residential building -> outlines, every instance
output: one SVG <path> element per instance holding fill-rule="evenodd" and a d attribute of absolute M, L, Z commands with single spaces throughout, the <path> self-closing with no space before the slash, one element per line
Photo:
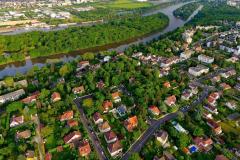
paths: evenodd
<path fill-rule="evenodd" d="M 166 131 L 162 130 L 157 132 L 156 132 L 155 136 L 157 139 L 161 144 L 163 146 L 167 143 L 168 139 L 168 133 Z"/>
<path fill-rule="evenodd" d="M 193 139 L 193 140 L 195 144 L 196 144 L 200 151 L 204 151 L 207 152 L 211 150 L 212 148 L 212 146 L 213 142 L 211 138 L 196 137 Z"/>
<path fill-rule="evenodd" d="M 155 116 L 158 116 L 160 113 L 160 111 L 158 107 L 153 105 L 148 108 L 148 109 L 151 114 Z"/>
<path fill-rule="evenodd" d="M 26 130 L 21 132 L 18 131 L 16 134 L 16 139 L 26 139 L 30 137 L 31 137 L 31 131 L 30 130 Z"/>
<path fill-rule="evenodd" d="M 216 114 L 218 114 L 218 111 L 216 107 L 209 105 L 204 105 L 204 108 L 211 113 Z"/>
<path fill-rule="evenodd" d="M 188 71 L 191 75 L 196 76 L 196 77 L 201 75 L 205 73 L 205 74 L 209 72 L 209 68 L 205 66 L 201 65 L 197 65 L 196 67 L 190 67 Z"/>
<path fill-rule="evenodd" d="M 122 104 L 118 107 L 117 107 L 116 111 L 120 117 L 124 117 L 126 115 L 127 109 L 125 105 Z"/>
<path fill-rule="evenodd" d="M 130 117 L 124 121 L 124 125 L 126 129 L 130 132 L 132 132 L 134 128 L 136 128 L 138 124 L 138 121 L 137 116 L 134 116 Z"/>
<path fill-rule="evenodd" d="M 9 93 L 5 94 L 6 95 L 1 95 L 0 98 L 0 103 L 2 103 L 2 104 L 7 102 L 10 101 L 14 101 L 18 99 L 25 94 L 25 91 L 23 89 L 19 89 L 19 90 Z"/>
<path fill-rule="evenodd" d="M 218 135 L 222 133 L 222 131 L 221 127 L 218 123 L 211 119 L 208 119 L 207 122 L 208 126 L 212 128 L 213 132 Z"/>
<path fill-rule="evenodd" d="M 40 92 L 36 91 L 38 92 L 35 92 L 31 95 L 21 100 L 21 102 L 26 103 L 24 104 L 28 104 L 36 101 L 40 94 Z"/>
<path fill-rule="evenodd" d="M 237 108 L 237 105 L 235 101 L 229 101 L 225 103 L 225 104 L 229 109 L 234 110 Z"/>
<path fill-rule="evenodd" d="M 91 152 L 91 148 L 89 142 L 86 140 L 82 140 L 84 141 L 81 141 L 78 148 L 79 154 L 80 156 L 85 157 L 83 156 L 88 156 Z"/>
<path fill-rule="evenodd" d="M 104 133 L 110 131 L 111 129 L 111 128 L 108 122 L 106 121 L 104 122 L 99 124 L 98 127 L 100 131 L 100 132 Z"/>
<path fill-rule="evenodd" d="M 104 137 L 107 143 L 112 143 L 116 141 L 118 140 L 116 139 L 118 139 L 116 134 L 114 133 L 116 132 L 110 131 L 104 133 Z"/>
<path fill-rule="evenodd" d="M 180 54 L 180 58 L 183 59 L 189 59 L 194 52 L 191 50 L 187 50 L 185 51 Z"/>
<path fill-rule="evenodd" d="M 121 102 L 120 93 L 119 92 L 116 92 L 112 93 L 112 98 L 115 103 L 117 103 Z"/>
<path fill-rule="evenodd" d="M 72 89 L 72 92 L 75 94 L 80 94 L 84 93 L 85 89 L 84 91 L 84 86 L 78 86 L 80 87 L 76 87 Z"/>
<path fill-rule="evenodd" d="M 67 124 L 69 127 L 73 127 L 78 126 L 78 121 L 76 120 L 71 119 L 67 121 Z"/>
<path fill-rule="evenodd" d="M 68 134 L 64 137 L 64 142 L 67 144 L 78 140 L 81 139 L 82 136 L 80 132 L 78 131 L 74 131 Z"/>
<path fill-rule="evenodd" d="M 181 96 L 181 99 L 185 100 L 189 100 L 193 95 L 194 94 L 190 91 L 192 90 L 187 90 L 189 89 L 185 90 L 184 90 Z"/>
<path fill-rule="evenodd" d="M 53 103 L 61 100 L 61 97 L 59 93 L 58 92 L 54 92 L 51 96 L 51 100 Z"/>
<path fill-rule="evenodd" d="M 176 101 L 176 96 L 174 95 L 167 97 L 164 102 L 169 106 L 171 106 L 175 105 Z"/>
<path fill-rule="evenodd" d="M 107 148 L 111 156 L 114 157 L 120 153 L 121 151 L 122 153 L 122 146 L 119 140 L 116 141 L 116 142 L 108 144 Z"/>
<path fill-rule="evenodd" d="M 71 111 L 67 111 L 63 113 L 60 117 L 60 121 L 63 121 L 72 119 L 74 114 L 72 109 Z"/>
<path fill-rule="evenodd" d="M 227 158 L 223 155 L 217 155 L 215 159 L 216 160 L 230 160 Z"/>
<path fill-rule="evenodd" d="M 214 62 L 214 58 L 212 57 L 210 57 L 206 55 L 200 54 L 199 56 L 198 54 L 198 59 L 200 62 L 204 62 L 205 63 L 210 64 Z"/>
<path fill-rule="evenodd" d="M 93 120 L 95 124 L 99 124 L 103 122 L 103 118 L 101 114 L 97 112 L 95 114 L 94 112 L 93 119 Z"/>
<path fill-rule="evenodd" d="M 14 116 L 11 118 L 10 127 L 14 127 L 24 123 L 24 116 L 23 115 L 21 116 L 17 116 L 19 117 Z"/>
<path fill-rule="evenodd" d="M 103 109 L 103 113 L 106 113 L 110 111 L 113 107 L 113 103 L 111 101 L 107 100 L 105 101 L 104 101 L 102 105 Z"/>

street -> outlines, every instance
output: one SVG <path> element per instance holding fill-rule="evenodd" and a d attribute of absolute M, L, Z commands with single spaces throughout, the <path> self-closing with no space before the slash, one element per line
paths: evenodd
<path fill-rule="evenodd" d="M 109 159 L 105 156 L 104 151 L 97 136 L 94 131 L 93 132 L 91 126 L 89 126 L 89 123 L 84 113 L 84 111 L 82 107 L 81 106 L 81 101 L 86 98 L 89 98 L 93 95 L 87 95 L 85 96 L 74 99 L 74 102 L 78 108 L 78 109 L 80 113 L 80 117 L 81 121 L 82 122 L 84 127 L 87 131 L 90 139 L 91 140 L 94 147 L 100 160 L 106 160 Z"/>

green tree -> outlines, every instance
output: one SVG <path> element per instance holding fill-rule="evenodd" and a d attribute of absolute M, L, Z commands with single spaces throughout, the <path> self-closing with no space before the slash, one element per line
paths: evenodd
<path fill-rule="evenodd" d="M 7 106 L 7 107 L 6 109 L 7 113 L 11 114 L 9 113 L 16 111 L 22 112 L 23 107 L 23 103 L 18 101 L 14 102 L 13 102 Z"/>
<path fill-rule="evenodd" d="M 13 77 L 6 77 L 4 80 L 5 84 L 9 87 L 12 87 L 14 85 L 14 81 Z"/>

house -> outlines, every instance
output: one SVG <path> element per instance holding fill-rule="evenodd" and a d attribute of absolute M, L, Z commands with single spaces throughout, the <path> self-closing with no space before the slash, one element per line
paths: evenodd
<path fill-rule="evenodd" d="M 174 95 L 167 97 L 164 102 L 165 102 L 165 104 L 169 105 L 167 106 L 171 106 L 175 105 L 176 101 L 176 96 Z"/>
<path fill-rule="evenodd" d="M 71 119 L 67 121 L 67 125 L 70 127 L 73 127 L 78 126 L 78 121 Z"/>
<path fill-rule="evenodd" d="M 19 90 L 9 93 L 5 94 L 6 95 L 1 95 L 0 98 L 0 103 L 4 104 L 5 103 L 9 101 L 14 101 L 18 99 L 25 94 L 25 91 L 23 89 L 19 89 Z"/>
<path fill-rule="evenodd" d="M 116 110 L 119 116 L 122 117 L 126 115 L 127 109 L 125 105 L 121 104 L 119 107 L 118 106 Z"/>
<path fill-rule="evenodd" d="M 153 105 L 148 108 L 148 109 L 151 114 L 155 116 L 158 116 L 160 113 L 160 111 L 158 107 Z"/>
<path fill-rule="evenodd" d="M 112 98 L 115 103 L 121 102 L 120 93 L 119 92 L 115 92 L 111 94 Z"/>
<path fill-rule="evenodd" d="M 84 91 L 84 86 L 78 86 L 80 87 L 76 87 L 72 89 L 72 92 L 75 94 L 80 94 L 84 93 L 85 89 Z"/>
<path fill-rule="evenodd" d="M 91 152 L 91 148 L 89 142 L 86 140 L 82 140 L 84 141 L 81 141 L 78 148 L 79 154 L 80 156 L 85 157 L 83 156 L 88 156 Z"/>
<path fill-rule="evenodd" d="M 197 94 L 198 92 L 198 86 L 192 83 L 191 84 L 190 82 L 189 87 L 191 90 L 192 94 Z"/>
<path fill-rule="evenodd" d="M 107 143 L 112 143 L 116 141 L 118 140 L 116 139 L 118 139 L 116 134 L 114 133 L 116 132 L 110 131 L 104 133 L 104 137 Z"/>
<path fill-rule="evenodd" d="M 24 116 L 23 115 L 21 116 L 16 117 L 14 116 L 11 118 L 10 127 L 14 127 L 24 123 Z"/>
<path fill-rule="evenodd" d="M 209 68 L 205 66 L 201 65 L 197 65 L 196 67 L 190 67 L 188 70 L 188 72 L 192 75 L 196 77 L 201 75 L 205 73 L 205 74 L 209 72 Z"/>
<path fill-rule="evenodd" d="M 40 94 L 40 92 L 38 91 L 36 92 L 35 92 L 31 95 L 21 100 L 21 102 L 26 103 L 24 104 L 28 104 L 36 101 Z"/>
<path fill-rule="evenodd" d="M 122 152 L 122 146 L 119 140 L 116 141 L 116 142 L 108 144 L 107 148 L 111 156 L 113 157 L 117 155 L 121 152 Z"/>
<path fill-rule="evenodd" d="M 74 114 L 72 109 L 71 111 L 67 111 L 63 113 L 60 117 L 60 121 L 63 121 L 72 119 Z"/>
<path fill-rule="evenodd" d="M 221 127 L 218 123 L 211 119 L 207 119 L 207 125 L 212 128 L 213 132 L 214 130 L 214 133 L 218 135 L 222 133 L 222 131 Z"/>
<path fill-rule="evenodd" d="M 99 124 L 103 122 L 103 118 L 101 114 L 97 112 L 95 114 L 94 112 L 93 119 L 93 120 L 95 124 Z"/>
<path fill-rule="evenodd" d="M 180 58 L 186 60 L 184 59 L 189 59 L 194 52 L 191 50 L 187 50 L 185 51 L 180 54 Z"/>
<path fill-rule="evenodd" d="M 77 65 L 77 71 L 85 69 L 87 66 L 91 66 L 90 65 L 89 61 L 80 61 Z"/>
<path fill-rule="evenodd" d="M 223 155 L 217 155 L 215 159 L 216 160 L 230 160 L 227 158 Z"/>
<path fill-rule="evenodd" d="M 16 139 L 26 139 L 30 137 L 31 137 L 31 131 L 30 130 L 26 130 L 21 132 L 18 131 L 16 134 Z"/>
<path fill-rule="evenodd" d="M 208 119 L 213 119 L 212 114 L 206 111 L 204 111 L 203 114 L 203 118 Z"/>
<path fill-rule="evenodd" d="M 220 73 L 221 77 L 226 78 L 230 78 L 228 77 L 236 75 L 236 71 L 237 70 L 233 69 L 222 73 Z"/>
<path fill-rule="evenodd" d="M 190 91 L 192 90 L 187 90 L 189 89 L 185 90 L 184 90 L 181 96 L 181 99 L 184 100 L 189 100 L 193 95 L 194 94 Z"/>
<path fill-rule="evenodd" d="M 212 84 L 213 83 L 220 82 L 221 80 L 221 76 L 219 75 L 215 76 L 211 79 Z"/>
<path fill-rule="evenodd" d="M 166 82 L 162 85 L 166 88 L 170 88 L 171 86 L 170 82 L 166 81 L 168 82 Z"/>
<path fill-rule="evenodd" d="M 220 86 L 223 90 L 227 90 L 231 89 L 231 86 L 230 85 L 225 83 L 221 83 Z"/>
<path fill-rule="evenodd" d="M 168 133 L 166 131 L 162 130 L 157 132 L 156 132 L 155 136 L 156 138 L 161 144 L 163 146 L 167 143 L 168 139 Z"/>
<path fill-rule="evenodd" d="M 131 116 L 133 117 L 130 117 L 126 120 L 124 121 L 124 125 L 126 129 L 130 132 L 132 132 L 134 128 L 136 128 L 138 124 L 138 121 L 137 116 Z"/>
<path fill-rule="evenodd" d="M 195 144 L 196 144 L 200 151 L 204 151 L 207 152 L 211 150 L 212 148 L 212 146 L 213 142 L 211 138 L 196 137 L 193 139 L 193 140 Z"/>
<path fill-rule="evenodd" d="M 198 56 L 198 61 L 205 63 L 210 64 L 214 62 L 214 58 L 212 57 L 210 57 L 206 55 L 201 54 L 199 55 Z"/>
<path fill-rule="evenodd" d="M 204 108 L 211 113 L 216 114 L 218 114 L 218 111 L 216 107 L 209 105 L 204 105 Z"/>
<path fill-rule="evenodd" d="M 109 110 L 113 108 L 113 103 L 111 101 L 107 100 L 105 101 L 104 101 L 102 105 L 103 109 L 103 113 L 107 113 Z"/>
<path fill-rule="evenodd" d="M 111 128 L 107 121 L 104 122 L 99 124 L 98 127 L 100 131 L 100 132 L 104 133 L 110 131 L 111 129 Z"/>
<path fill-rule="evenodd" d="M 220 92 L 214 92 L 210 94 L 207 100 L 208 101 L 208 105 L 209 104 L 212 106 L 216 106 L 217 105 L 216 101 L 218 101 L 216 100 L 220 98 Z"/>
<path fill-rule="evenodd" d="M 235 110 L 237 106 L 235 101 L 229 101 L 224 104 L 230 109 L 233 110 Z"/>
<path fill-rule="evenodd" d="M 78 131 L 74 131 L 68 134 L 64 137 L 64 142 L 67 144 L 78 140 L 81 139 L 82 136 L 80 132 Z"/>
<path fill-rule="evenodd" d="M 96 87 L 100 89 L 104 88 L 105 87 L 105 83 L 101 80 L 102 81 L 97 82 Z"/>
<path fill-rule="evenodd" d="M 56 102 L 61 100 L 61 97 L 59 93 L 58 92 L 54 92 L 51 96 L 51 98 L 52 102 Z"/>

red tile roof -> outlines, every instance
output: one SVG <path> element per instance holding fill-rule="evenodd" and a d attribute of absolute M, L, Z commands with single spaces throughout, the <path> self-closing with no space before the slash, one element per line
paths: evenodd
<path fill-rule="evenodd" d="M 61 100 L 61 97 L 59 93 L 58 92 L 54 92 L 51 96 L 52 101 L 55 102 Z"/>
<path fill-rule="evenodd" d="M 78 126 L 78 121 L 71 119 L 70 121 L 69 119 L 67 123 L 68 125 L 70 127 Z"/>
<path fill-rule="evenodd" d="M 86 156 L 90 154 L 91 152 L 91 148 L 89 142 L 85 140 L 84 139 L 81 143 L 80 141 L 80 144 L 78 148 L 80 156 Z"/>
<path fill-rule="evenodd" d="M 133 116 L 124 121 L 124 125 L 126 129 L 130 132 L 132 132 L 135 127 L 137 127 L 138 123 L 138 121 L 137 116 Z"/>
<path fill-rule="evenodd" d="M 72 110 L 71 111 L 67 111 L 63 113 L 60 117 L 60 121 L 63 121 L 72 119 L 74 114 Z"/>
<path fill-rule="evenodd" d="M 76 140 L 82 139 L 81 138 L 82 136 L 80 132 L 78 131 L 74 131 L 70 133 L 64 137 L 64 142 L 66 143 L 70 143 Z"/>
<path fill-rule="evenodd" d="M 159 115 L 160 113 L 160 111 L 157 106 L 151 105 L 153 106 L 151 106 L 148 108 L 151 113 L 155 115 Z"/>

